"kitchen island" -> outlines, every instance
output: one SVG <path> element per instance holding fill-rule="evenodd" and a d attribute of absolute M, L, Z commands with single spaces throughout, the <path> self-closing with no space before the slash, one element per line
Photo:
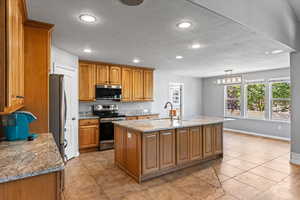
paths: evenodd
<path fill-rule="evenodd" d="M 186 120 L 177 120 L 171 121 L 170 119 L 150 120 L 119 121 L 115 123 L 115 161 L 116 165 L 127 173 L 138 182 L 140 182 L 165 174 L 191 166 L 203 163 L 223 156 L 223 122 L 227 120 L 223 118 L 201 116 Z"/>

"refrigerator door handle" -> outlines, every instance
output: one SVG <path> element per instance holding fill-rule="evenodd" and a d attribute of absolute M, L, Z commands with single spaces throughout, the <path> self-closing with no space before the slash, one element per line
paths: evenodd
<path fill-rule="evenodd" d="M 65 107 L 64 112 L 64 126 L 66 127 L 67 113 L 67 108 L 68 110 L 67 105 L 67 100 L 66 93 L 64 90 L 64 109 Z"/>

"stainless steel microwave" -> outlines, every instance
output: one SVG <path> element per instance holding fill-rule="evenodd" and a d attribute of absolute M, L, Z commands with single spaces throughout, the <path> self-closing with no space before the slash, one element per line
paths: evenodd
<path fill-rule="evenodd" d="M 96 85 L 96 99 L 99 100 L 115 100 L 117 101 L 121 100 L 122 94 L 122 87 L 119 85 Z"/>

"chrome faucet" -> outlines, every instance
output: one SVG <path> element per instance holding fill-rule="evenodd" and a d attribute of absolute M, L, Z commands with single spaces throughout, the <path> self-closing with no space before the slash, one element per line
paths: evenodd
<path fill-rule="evenodd" d="M 165 103 L 164 109 L 167 109 L 169 103 L 171 107 L 171 109 L 172 111 L 170 112 L 169 113 L 170 120 L 173 121 L 173 112 L 172 114 L 173 111 L 173 105 L 169 100 L 167 103 L 166 101 L 166 105 Z"/>

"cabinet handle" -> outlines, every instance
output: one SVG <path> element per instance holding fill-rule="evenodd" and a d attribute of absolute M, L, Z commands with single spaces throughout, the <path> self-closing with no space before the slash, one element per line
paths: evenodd
<path fill-rule="evenodd" d="M 168 132 L 160 134 L 166 136 L 168 135 L 171 135 L 173 133 L 171 132 Z"/>
<path fill-rule="evenodd" d="M 155 135 L 150 135 L 146 136 L 148 138 L 152 138 L 157 136 Z"/>
<path fill-rule="evenodd" d="M 16 98 L 24 99 L 26 97 L 22 96 L 16 96 Z"/>

